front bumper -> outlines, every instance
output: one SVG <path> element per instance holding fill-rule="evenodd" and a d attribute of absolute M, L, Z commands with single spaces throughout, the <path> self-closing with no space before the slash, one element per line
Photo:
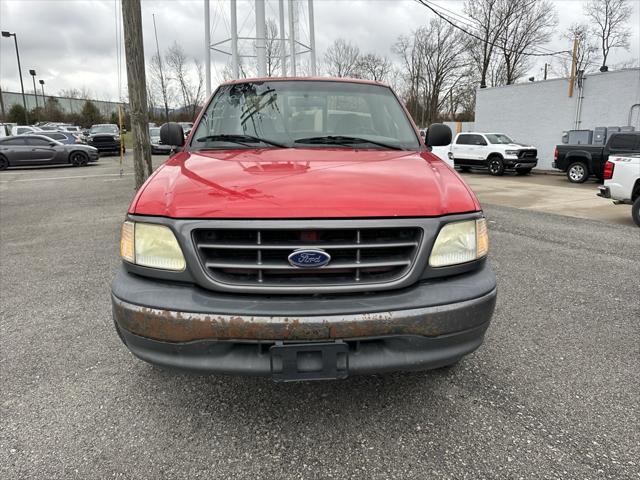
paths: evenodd
<path fill-rule="evenodd" d="M 313 342 L 345 342 L 349 350 L 349 375 L 400 370 L 414 370 L 434 368 L 453 363 L 480 346 L 494 310 L 496 299 L 496 283 L 494 275 L 486 263 L 480 270 L 446 279 L 422 282 L 409 288 L 398 291 L 314 297 L 286 296 L 264 296 L 214 293 L 189 285 L 164 282 L 136 276 L 122 270 L 113 282 L 112 299 L 114 320 L 122 339 L 133 354 L 146 361 L 164 366 L 207 372 L 254 375 L 271 375 L 272 369 L 269 348 L 277 344 L 309 344 Z M 302 357 L 300 369 L 313 369 L 318 360 L 312 356 Z"/>
<path fill-rule="evenodd" d="M 505 158 L 505 167 L 510 169 L 531 168 L 535 168 L 538 162 L 537 158 L 513 159 Z"/>
<path fill-rule="evenodd" d="M 92 142 L 90 140 L 87 144 L 95 148 L 100 152 L 120 152 L 121 146 L 120 141 L 106 142 Z"/>

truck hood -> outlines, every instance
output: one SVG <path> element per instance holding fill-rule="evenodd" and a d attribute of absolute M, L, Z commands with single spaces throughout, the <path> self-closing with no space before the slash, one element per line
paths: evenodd
<path fill-rule="evenodd" d="M 324 218 L 440 216 L 448 214 L 478 211 L 480 207 L 474 195 L 462 180 L 450 167 L 429 153 L 385 150 L 354 150 L 337 148 L 283 149 L 221 150 L 178 153 L 157 170 L 139 191 L 131 205 L 128 213 L 176 218 Z"/>

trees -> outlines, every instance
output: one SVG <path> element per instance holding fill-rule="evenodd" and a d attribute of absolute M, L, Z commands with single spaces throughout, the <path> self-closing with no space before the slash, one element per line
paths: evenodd
<path fill-rule="evenodd" d="M 326 51 L 324 57 L 325 67 L 329 75 L 335 77 L 357 77 L 360 57 L 360 51 L 358 47 L 343 39 L 337 39 Z"/>
<path fill-rule="evenodd" d="M 268 77 L 277 76 L 281 70 L 281 42 L 279 37 L 278 28 L 275 20 L 271 18 L 266 20 L 265 40 L 266 54 L 266 74 Z"/>
<path fill-rule="evenodd" d="M 459 53 L 465 45 L 463 34 L 445 21 L 435 17 L 429 24 L 414 31 L 411 37 L 401 36 L 393 49 L 401 58 L 404 65 L 405 81 L 408 87 L 407 106 L 414 119 L 423 126 L 439 120 L 444 109 L 451 113 L 454 95 L 461 91 L 461 85 L 468 82 L 469 68 L 469 59 Z"/>
<path fill-rule="evenodd" d="M 192 78 L 193 72 L 189 66 L 189 59 L 183 48 L 175 41 L 167 52 L 165 56 L 169 74 L 171 79 L 177 83 L 182 100 L 183 109 L 189 112 L 193 118 L 197 108 L 203 97 L 203 86 L 204 82 L 202 64 L 197 60 L 193 58 L 193 62 L 195 73 L 195 82 Z"/>
<path fill-rule="evenodd" d="M 12 123 L 23 124 L 25 117 L 25 110 L 22 104 L 13 104 L 10 108 L 6 118 L 8 122 Z"/>
<path fill-rule="evenodd" d="M 83 127 L 89 127 L 94 124 L 102 123 L 103 119 L 100 112 L 93 102 L 86 100 L 81 111 L 81 122 Z"/>
<path fill-rule="evenodd" d="M 584 23 L 573 23 L 566 32 L 560 37 L 570 43 L 577 38 L 576 65 L 576 71 L 586 71 L 593 70 L 592 66 L 599 61 L 598 52 L 598 48 L 591 30 L 588 24 Z M 567 77 L 570 75 L 572 59 L 569 57 L 563 57 L 560 64 L 561 71 L 562 75 Z"/>
<path fill-rule="evenodd" d="M 588 17 L 594 24 L 592 31 L 598 39 L 600 44 L 600 50 L 602 57 L 602 65 L 601 69 L 605 69 L 610 52 L 613 48 L 623 48 L 628 50 L 629 44 L 630 31 L 627 26 L 627 22 L 631 15 L 632 9 L 626 0 L 590 0 L 585 6 L 585 12 Z"/>
<path fill-rule="evenodd" d="M 367 53 L 369 54 L 361 55 L 358 61 L 357 68 L 358 74 L 363 78 L 376 81 L 385 81 L 390 73 L 392 68 L 392 65 L 388 58 L 371 53 Z"/>

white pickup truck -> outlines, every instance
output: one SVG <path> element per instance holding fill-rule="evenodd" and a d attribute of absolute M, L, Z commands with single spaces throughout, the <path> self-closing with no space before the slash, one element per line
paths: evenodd
<path fill-rule="evenodd" d="M 640 154 L 632 154 L 621 156 L 610 156 L 607 161 L 604 167 L 604 185 L 599 188 L 598 196 L 612 199 L 615 204 L 632 204 L 632 217 L 635 223 L 640 227 Z"/>
<path fill-rule="evenodd" d="M 454 162 L 454 166 L 464 172 L 474 168 L 480 168 L 487 169 L 491 175 L 501 176 L 507 170 L 515 170 L 518 175 L 527 175 L 537 164 L 537 149 L 532 146 L 519 144 L 503 133 L 491 133 L 465 132 L 457 134 L 450 148 L 449 157 Z"/>

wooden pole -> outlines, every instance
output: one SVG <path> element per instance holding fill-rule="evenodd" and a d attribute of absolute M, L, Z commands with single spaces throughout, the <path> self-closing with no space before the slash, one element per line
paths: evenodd
<path fill-rule="evenodd" d="M 569 89 L 569 97 L 573 96 L 577 62 L 577 57 L 578 39 L 576 36 L 574 39 L 573 47 L 572 60 L 570 80 Z"/>
<path fill-rule="evenodd" d="M 148 116 L 146 82 L 140 0 L 122 0 L 123 27 L 127 68 L 127 74 L 131 127 L 133 139 L 133 158 L 136 190 L 140 188 L 152 171 L 150 141 L 148 126 Z"/>

